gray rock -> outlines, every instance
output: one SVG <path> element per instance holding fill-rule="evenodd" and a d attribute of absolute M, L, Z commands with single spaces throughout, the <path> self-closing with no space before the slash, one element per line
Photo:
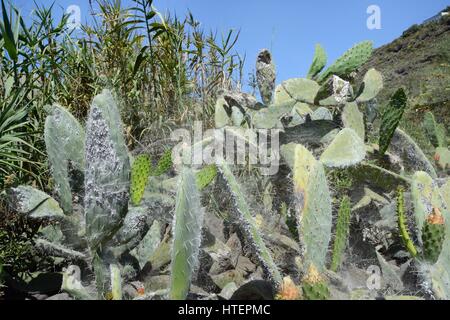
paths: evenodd
<path fill-rule="evenodd" d="M 70 294 L 64 293 L 60 293 L 55 295 L 54 295 L 47 298 L 46 300 L 74 300 L 73 298 L 68 295 Z"/>

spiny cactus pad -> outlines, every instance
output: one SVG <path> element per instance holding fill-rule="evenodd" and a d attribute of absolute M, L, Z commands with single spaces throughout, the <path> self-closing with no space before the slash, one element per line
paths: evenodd
<path fill-rule="evenodd" d="M 401 119 L 407 104 L 407 98 L 404 90 L 400 87 L 394 94 L 391 98 L 389 103 L 384 112 L 382 116 L 379 134 L 379 142 L 380 154 L 384 154 L 388 148 L 395 131 Z"/>
<path fill-rule="evenodd" d="M 150 174 L 151 166 L 150 158 L 147 154 L 143 154 L 136 157 L 132 165 L 131 172 L 131 183 L 130 187 L 131 199 L 133 205 L 137 206 L 140 202 L 144 193 L 145 187 L 147 183 L 149 174 Z"/>
<path fill-rule="evenodd" d="M 330 296 L 330 292 L 326 281 L 321 275 L 317 269 L 312 265 L 311 265 L 305 278 L 303 279 L 302 284 L 303 295 L 306 300 L 328 300 Z"/>
<path fill-rule="evenodd" d="M 365 130 L 364 117 L 362 112 L 360 111 L 356 102 L 351 102 L 346 104 L 343 110 L 342 116 L 342 120 L 344 125 L 344 127 L 353 129 L 364 142 L 365 136 Z"/>
<path fill-rule="evenodd" d="M 413 258 L 417 255 L 417 250 L 409 234 L 408 228 L 406 220 L 405 208 L 404 191 L 403 187 L 400 186 L 397 190 L 397 207 L 398 225 L 400 236 L 402 240 L 404 245 L 407 249 Z"/>
<path fill-rule="evenodd" d="M 297 219 L 298 231 L 303 252 L 303 257 L 306 265 L 312 263 L 321 270 L 325 268 L 325 261 L 331 234 L 332 215 L 331 208 L 331 198 L 323 166 L 306 148 L 301 145 L 297 145 L 294 150 L 295 154 L 294 159 L 294 199 Z"/>
<path fill-rule="evenodd" d="M 357 44 L 349 49 L 319 76 L 318 81 L 320 83 L 327 79 L 330 75 L 345 76 L 353 71 L 367 61 L 370 57 L 372 53 L 372 41 L 364 41 Z"/>
<path fill-rule="evenodd" d="M 327 60 L 327 56 L 325 51 L 321 45 L 320 44 L 316 44 L 315 48 L 315 52 L 314 56 L 313 61 L 308 72 L 307 77 L 308 79 L 312 79 L 318 74 L 322 71 L 326 64 Z"/>
<path fill-rule="evenodd" d="M 374 99 L 383 87 L 383 79 L 381 73 L 371 67 L 366 73 L 363 79 L 363 87 L 361 92 L 359 96 L 357 97 L 356 101 L 361 102 L 366 102 Z"/>
<path fill-rule="evenodd" d="M 422 232 L 423 254 L 425 259 L 431 263 L 435 263 L 437 261 L 442 250 L 443 243 L 445 238 L 445 228 L 444 219 L 439 209 L 437 208 L 433 208 L 433 212 L 427 217 L 423 225 Z"/>
<path fill-rule="evenodd" d="M 347 245 L 350 223 L 351 209 L 351 205 L 349 197 L 344 196 L 341 201 L 339 208 L 334 241 L 332 255 L 332 260 L 330 269 L 335 272 L 339 269 L 345 249 Z"/>
<path fill-rule="evenodd" d="M 268 273 L 272 282 L 276 288 L 280 288 L 283 279 L 274 261 L 270 252 L 266 246 L 258 228 L 252 215 L 249 207 L 239 184 L 228 166 L 223 159 L 218 162 L 218 167 L 227 184 L 235 203 L 235 207 L 241 223 L 248 238 L 250 244 L 256 252 L 258 258 Z"/>
<path fill-rule="evenodd" d="M 326 167 L 337 167 L 342 168 L 354 165 L 362 161 L 366 155 L 366 148 L 363 141 L 353 129 L 345 128 L 339 132 L 331 143 L 322 154 L 320 160 Z"/>
<path fill-rule="evenodd" d="M 437 123 L 434 116 L 432 112 L 428 112 L 424 114 L 423 126 L 430 141 L 434 147 L 447 147 L 446 134 L 446 130 L 444 125 Z"/>
<path fill-rule="evenodd" d="M 159 176 L 168 172 L 172 167 L 173 162 L 172 161 L 172 149 L 167 149 L 164 153 L 159 160 L 155 168 L 151 173 L 152 176 Z"/>
<path fill-rule="evenodd" d="M 274 104 L 281 104 L 287 102 L 303 102 L 312 104 L 317 93 L 319 89 L 319 85 L 314 81 L 308 79 L 302 78 L 294 78 L 282 82 L 281 84 L 276 87 L 275 91 Z"/>
<path fill-rule="evenodd" d="M 196 180 L 197 186 L 199 190 L 202 190 L 207 186 L 214 180 L 217 175 L 217 169 L 216 165 L 208 165 L 203 168 L 199 171 L 197 172 L 196 176 Z"/>
<path fill-rule="evenodd" d="M 184 167 L 181 174 L 177 194 L 176 204 L 172 229 L 173 233 L 172 260 L 171 265 L 171 277 L 170 298 L 176 300 L 182 300 L 186 298 L 189 290 L 192 275 L 198 264 L 198 256 L 201 239 L 201 230 L 203 222 L 204 210 L 201 206 L 200 199 L 200 195 L 197 188 L 194 176 L 190 168 Z"/>
<path fill-rule="evenodd" d="M 72 199 L 71 178 L 70 171 L 75 170 L 82 173 L 84 169 L 84 153 L 85 133 L 83 128 L 73 115 L 64 108 L 58 105 L 55 105 L 49 108 L 50 112 L 45 121 L 44 134 L 46 149 L 52 173 L 52 176 L 55 182 L 55 190 L 60 204 L 63 210 L 68 214 L 72 214 Z M 82 181 L 74 181 L 74 183 L 82 184 Z"/>
<path fill-rule="evenodd" d="M 96 96 L 92 103 L 88 118 L 86 129 L 85 180 L 85 191 L 84 204 L 86 224 L 86 233 L 92 250 L 105 240 L 109 239 L 127 213 L 129 196 L 129 183 L 130 165 L 127 147 L 125 143 L 119 109 L 112 95 L 108 90 L 104 90 L 101 94 Z"/>

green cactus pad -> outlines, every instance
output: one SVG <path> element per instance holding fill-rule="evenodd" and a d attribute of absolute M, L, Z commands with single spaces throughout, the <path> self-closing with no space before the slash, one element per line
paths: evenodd
<path fill-rule="evenodd" d="M 196 176 L 196 180 L 197 186 L 199 190 L 203 190 L 206 187 L 214 180 L 217 175 L 217 169 L 216 165 L 208 165 L 197 172 Z"/>
<path fill-rule="evenodd" d="M 330 297 L 330 292 L 328 286 L 328 284 L 315 267 L 314 265 L 311 265 L 308 270 L 307 276 L 303 279 L 302 284 L 303 297 L 307 300 L 328 300 Z"/>
<path fill-rule="evenodd" d="M 372 41 L 364 41 L 357 44 L 348 50 L 320 75 L 317 82 L 321 83 L 325 80 L 331 75 L 344 76 L 349 74 L 364 63 L 369 59 L 372 53 Z"/>
<path fill-rule="evenodd" d="M 428 137 L 430 141 L 434 147 L 447 147 L 446 134 L 446 130 L 444 125 L 437 123 L 434 116 L 432 112 L 428 112 L 424 114 L 423 126 Z"/>
<path fill-rule="evenodd" d="M 72 214 L 72 198 L 71 177 L 76 176 L 70 174 L 71 169 L 81 173 L 84 171 L 84 153 L 85 133 L 83 128 L 73 115 L 64 108 L 58 105 L 55 105 L 48 108 L 50 112 L 45 121 L 44 134 L 45 143 L 52 174 L 55 184 L 55 190 L 60 204 L 65 213 Z M 74 183 L 82 184 L 82 181 L 74 181 Z"/>
<path fill-rule="evenodd" d="M 172 157 L 172 151 L 173 150 L 169 149 L 164 152 L 164 153 L 159 160 L 155 168 L 151 173 L 152 176 L 159 176 L 166 173 L 171 169 L 173 164 Z"/>
<path fill-rule="evenodd" d="M 450 150 L 446 147 L 439 147 L 435 149 L 435 154 L 434 158 L 438 166 L 441 170 L 445 170 L 449 168 L 450 168 Z"/>
<path fill-rule="evenodd" d="M 438 259 L 441 252 L 445 237 L 445 226 L 443 218 L 439 211 L 435 209 L 434 213 L 430 214 L 424 223 L 422 228 L 422 232 L 423 254 L 425 259 L 431 263 L 435 263 Z"/>
<path fill-rule="evenodd" d="M 215 107 L 215 127 L 219 129 L 220 128 L 224 127 L 231 124 L 231 120 L 225 108 L 227 106 L 227 102 L 226 101 L 223 97 L 219 97 L 216 102 Z"/>
<path fill-rule="evenodd" d="M 366 73 L 363 80 L 363 87 L 360 94 L 355 101 L 362 102 L 366 102 L 374 99 L 383 87 L 383 79 L 381 73 L 371 67 Z"/>
<path fill-rule="evenodd" d="M 321 155 L 320 161 L 327 167 L 337 167 L 342 168 L 354 165 L 362 161 L 366 155 L 366 148 L 363 141 L 353 129 L 345 128 L 339 132 L 334 139 Z"/>
<path fill-rule="evenodd" d="M 314 56 L 313 61 L 309 69 L 307 76 L 308 79 L 312 79 L 318 74 L 322 71 L 325 66 L 327 61 L 327 57 L 326 53 L 324 49 L 320 44 L 316 44 L 315 48 L 315 52 Z"/>
<path fill-rule="evenodd" d="M 384 154 L 388 148 L 395 131 L 401 119 L 407 104 L 407 98 L 404 90 L 400 87 L 394 94 L 391 98 L 389 103 L 384 112 L 382 116 L 380 129 L 379 132 L 379 142 L 380 154 Z"/>
<path fill-rule="evenodd" d="M 331 236 L 332 214 L 330 193 L 326 179 L 323 165 L 318 161 L 314 157 L 306 148 L 301 145 L 296 145 L 294 159 L 293 181 L 294 185 L 294 199 L 297 221 L 299 238 L 303 251 L 303 257 L 306 264 L 312 263 L 320 270 L 325 269 L 325 263 L 328 246 Z"/>
<path fill-rule="evenodd" d="M 404 245 L 407 249 L 413 258 L 417 255 L 417 250 L 409 234 L 408 227 L 407 227 L 405 210 L 404 191 L 403 187 L 400 186 L 397 190 L 397 207 L 398 225 L 400 236 L 402 240 Z"/>
<path fill-rule="evenodd" d="M 342 120 L 344 125 L 344 127 L 353 129 L 364 142 L 365 136 L 365 129 L 364 118 L 363 113 L 359 110 L 358 106 L 355 102 L 351 102 L 346 104 L 343 110 L 342 116 Z"/>
<path fill-rule="evenodd" d="M 186 298 L 189 291 L 192 275 L 198 264 L 198 255 L 201 242 L 201 230 L 203 222 L 204 210 L 201 206 L 200 199 L 200 195 L 197 188 L 194 176 L 191 169 L 184 167 L 182 170 L 178 187 L 176 204 L 172 229 L 173 235 L 171 274 L 170 298 L 176 300 L 182 300 Z"/>
<path fill-rule="evenodd" d="M 351 209 L 351 205 L 349 197 L 344 196 L 341 201 L 338 213 L 334 242 L 333 246 L 331 266 L 330 269 L 335 272 L 338 270 L 341 264 L 342 258 L 347 245 L 350 223 Z"/>
<path fill-rule="evenodd" d="M 150 172 L 151 168 L 150 156 L 143 154 L 136 157 L 132 165 L 131 172 L 131 182 L 130 186 L 131 200 L 132 204 L 135 206 L 139 205 L 145 190 Z"/>
<path fill-rule="evenodd" d="M 274 104 L 280 104 L 288 102 L 295 102 L 314 103 L 314 99 L 320 87 L 315 81 L 303 78 L 295 78 L 284 81 L 276 87 L 275 91 Z"/>

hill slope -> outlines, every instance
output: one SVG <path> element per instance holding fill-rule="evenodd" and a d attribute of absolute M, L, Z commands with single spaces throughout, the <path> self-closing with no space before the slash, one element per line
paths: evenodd
<path fill-rule="evenodd" d="M 401 124 L 425 149 L 429 149 L 422 131 L 417 129 L 423 118 L 423 114 L 429 110 L 433 111 L 439 121 L 446 124 L 447 129 L 450 125 L 450 16 L 445 16 L 438 20 L 418 25 L 414 25 L 404 32 L 402 36 L 390 43 L 376 49 L 371 58 L 361 69 L 360 75 L 364 75 L 366 70 L 373 67 L 380 71 L 383 75 L 384 81 L 384 88 L 378 97 L 381 106 L 385 105 L 389 98 L 397 88 L 402 87 L 407 91 L 410 105 Z"/>

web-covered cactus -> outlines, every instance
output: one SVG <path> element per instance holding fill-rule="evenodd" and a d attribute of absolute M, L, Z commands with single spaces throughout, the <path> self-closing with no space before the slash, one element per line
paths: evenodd
<path fill-rule="evenodd" d="M 364 142 L 365 138 L 365 130 L 364 115 L 360 111 L 356 102 L 351 102 L 346 104 L 343 110 L 342 115 L 342 120 L 344 127 L 353 129 Z"/>
<path fill-rule="evenodd" d="M 401 119 L 407 104 L 407 98 L 404 90 L 400 87 L 394 94 L 391 98 L 389 103 L 384 112 L 382 116 L 380 129 L 379 134 L 379 149 L 380 154 L 384 154 L 388 148 L 395 131 Z"/>
<path fill-rule="evenodd" d="M 362 161 L 366 155 L 366 148 L 363 141 L 353 129 L 349 128 L 345 128 L 339 132 L 321 155 L 320 160 L 325 166 L 342 168 L 352 166 Z"/>
<path fill-rule="evenodd" d="M 259 259 L 264 267 L 270 275 L 270 279 L 276 288 L 280 288 L 283 279 L 274 261 L 270 252 L 266 246 L 252 215 L 251 215 L 249 207 L 242 192 L 241 188 L 227 164 L 222 160 L 218 162 L 218 167 L 226 182 L 229 190 L 234 200 L 234 204 L 245 232 Z"/>
<path fill-rule="evenodd" d="M 131 183 L 130 187 L 131 199 L 133 205 L 137 206 L 140 202 L 144 193 L 145 187 L 147 183 L 151 168 L 150 156 L 144 154 L 136 157 L 132 165 L 131 170 L 131 179 L 130 183 Z"/>
<path fill-rule="evenodd" d="M 266 49 L 264 49 L 259 52 L 257 59 L 256 66 L 256 78 L 258 86 L 262 100 L 265 105 L 270 105 L 272 102 L 273 93 L 275 88 L 276 71 L 275 66 L 273 62 L 271 53 Z"/>
<path fill-rule="evenodd" d="M 47 107 L 49 114 L 46 119 L 44 129 L 44 138 L 46 146 L 48 158 L 52 172 L 52 176 L 55 182 L 55 190 L 63 210 L 68 214 L 72 214 L 72 186 L 76 187 L 82 183 L 82 174 L 84 170 L 84 153 L 85 133 L 83 128 L 77 120 L 64 108 L 58 105 L 55 105 L 51 107 Z"/>
<path fill-rule="evenodd" d="M 331 204 L 331 198 L 323 166 L 306 148 L 301 145 L 296 145 L 294 151 L 294 166 L 293 170 L 294 198 L 300 244 L 302 245 L 303 257 L 305 266 L 312 264 L 321 271 L 325 268 L 325 262 L 329 244 L 331 237 L 332 213 Z"/>
<path fill-rule="evenodd" d="M 356 99 L 357 102 L 367 102 L 375 98 L 380 91 L 383 87 L 383 79 L 381 73 L 371 67 L 366 73 L 363 79 L 363 83 L 359 91 L 359 93 Z"/>
<path fill-rule="evenodd" d="M 109 91 L 105 90 L 95 97 L 90 110 L 86 128 L 85 182 L 85 191 L 84 206 L 86 221 L 86 232 L 91 248 L 95 248 L 107 239 L 111 237 L 126 214 L 128 209 L 129 187 L 129 178 L 130 166 L 128 153 L 122 132 L 122 124 L 119 111 L 114 99 Z"/>
<path fill-rule="evenodd" d="M 411 255 L 413 257 L 417 256 L 418 253 L 413 241 L 409 233 L 407 224 L 406 220 L 404 190 L 401 185 L 397 190 L 397 217 L 399 233 L 405 247 Z"/>
<path fill-rule="evenodd" d="M 189 290 L 192 274 L 197 266 L 199 249 L 201 241 L 201 230 L 203 222 L 203 209 L 200 203 L 200 197 L 192 170 L 186 167 L 182 169 L 177 195 L 173 226 L 173 240 L 171 270 L 171 278 L 170 299 L 181 300 L 186 298 Z"/>
<path fill-rule="evenodd" d="M 342 258 L 347 245 L 350 224 L 351 210 L 350 204 L 351 206 L 350 200 L 348 196 L 344 196 L 341 201 L 338 213 L 335 235 L 332 254 L 332 259 L 330 269 L 335 272 L 338 270 L 341 264 Z"/>

